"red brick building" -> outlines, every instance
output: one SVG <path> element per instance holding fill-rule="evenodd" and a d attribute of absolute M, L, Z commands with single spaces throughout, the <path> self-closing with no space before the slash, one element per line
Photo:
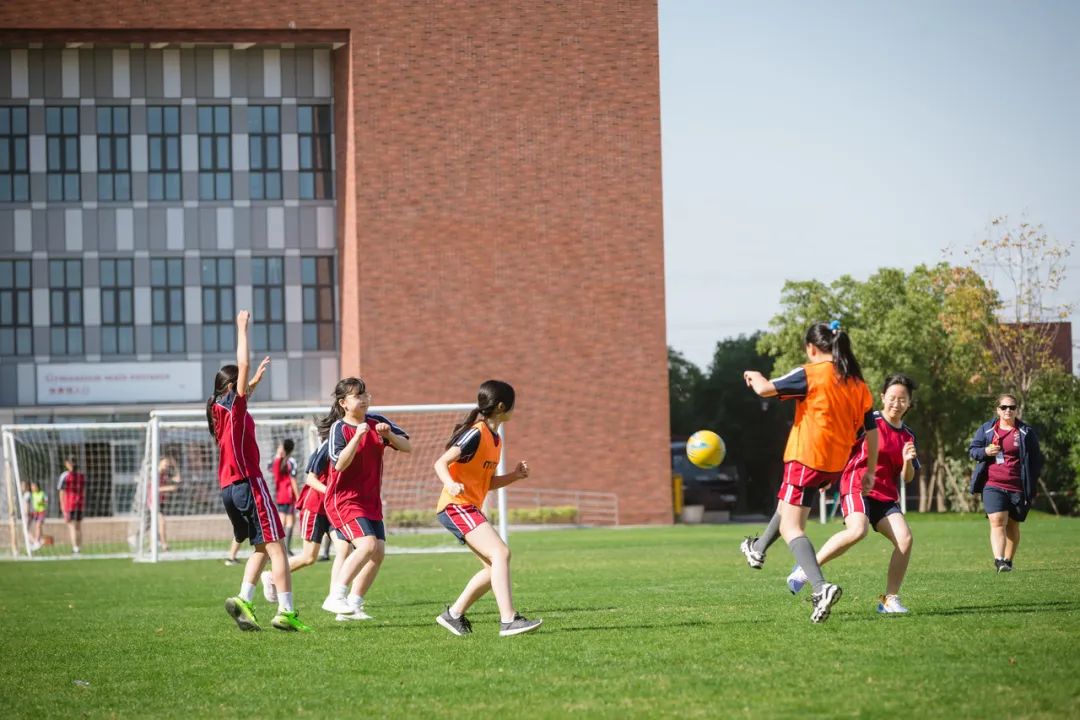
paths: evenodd
<path fill-rule="evenodd" d="M 671 521 L 662 224 L 657 6 L 654 0 L 456 3 L 427 0 L 210 2 L 138 0 L 8 0 L 0 5 L 0 45 L 36 48 L 229 48 L 231 52 L 310 45 L 329 48 L 332 82 L 339 373 L 361 373 L 377 393 L 379 403 L 456 402 L 474 397 L 476 385 L 490 376 L 509 380 L 519 391 L 518 414 L 509 429 L 509 459 L 529 458 L 536 486 L 617 492 L 622 523 Z"/>

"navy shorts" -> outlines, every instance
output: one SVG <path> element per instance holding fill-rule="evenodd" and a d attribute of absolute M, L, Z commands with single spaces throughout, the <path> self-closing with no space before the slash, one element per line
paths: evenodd
<path fill-rule="evenodd" d="M 326 515 L 308 510 L 302 510 L 299 514 L 300 519 L 301 535 L 305 541 L 321 544 L 323 537 L 330 531 L 330 524 Z"/>
<path fill-rule="evenodd" d="M 341 527 L 335 529 L 336 534 L 339 539 L 350 542 L 363 537 L 373 536 L 378 540 L 386 541 L 384 521 L 379 520 L 375 521 L 362 517 L 356 517 L 346 523 Z"/>
<path fill-rule="evenodd" d="M 871 527 L 877 532 L 877 524 L 886 517 L 893 514 L 900 514 L 902 511 L 897 501 L 882 501 L 869 497 L 864 497 L 865 510 Z"/>
<path fill-rule="evenodd" d="M 449 504 L 436 515 L 438 521 L 458 539 L 461 544 L 466 544 L 466 535 L 480 525 L 488 522 L 480 509 L 473 505 L 463 505 Z"/>
<path fill-rule="evenodd" d="M 250 541 L 253 546 L 280 540 L 285 535 L 281 521 L 272 503 L 264 481 L 260 477 L 252 480 L 242 480 L 235 482 L 221 490 L 222 501 L 233 528 L 234 538 L 237 542 Z"/>
<path fill-rule="evenodd" d="M 286 515 L 293 515 L 295 511 L 295 505 L 292 503 L 277 503 L 276 506 L 279 513 Z"/>
<path fill-rule="evenodd" d="M 65 522 L 80 522 L 83 518 L 83 514 L 84 512 L 82 508 L 74 508 L 63 513 Z"/>
<path fill-rule="evenodd" d="M 999 512 L 1008 512 L 1011 519 L 1021 523 L 1025 520 L 1030 508 L 1022 492 L 1014 492 L 995 487 L 985 486 L 982 495 L 986 515 Z"/>

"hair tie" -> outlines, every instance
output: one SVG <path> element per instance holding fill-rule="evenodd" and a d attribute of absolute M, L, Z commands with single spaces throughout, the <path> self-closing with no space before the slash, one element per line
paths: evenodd
<path fill-rule="evenodd" d="M 839 320 L 833 319 L 829 324 L 829 328 L 832 332 L 834 336 L 838 334 L 840 330 L 841 325 Z"/>

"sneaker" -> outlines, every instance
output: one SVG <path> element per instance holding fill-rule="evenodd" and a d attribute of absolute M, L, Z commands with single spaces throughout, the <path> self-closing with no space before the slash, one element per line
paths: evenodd
<path fill-rule="evenodd" d="M 80 554 L 81 552 L 80 547 L 76 546 L 75 545 L 72 549 L 72 553 L 75 554 Z"/>
<path fill-rule="evenodd" d="M 330 556 L 328 555 L 322 556 L 324 555 L 320 555 L 318 558 L 318 562 L 323 562 L 330 561 Z"/>
<path fill-rule="evenodd" d="M 456 636 L 464 636 L 472 633 L 472 629 L 470 621 L 463 615 L 456 619 L 451 616 L 449 607 L 448 605 L 445 611 L 436 617 L 436 622 Z"/>
<path fill-rule="evenodd" d="M 354 610 L 353 606 L 349 604 L 346 598 L 338 598 L 328 595 L 322 604 L 322 609 L 328 612 L 344 615 L 352 614 Z"/>
<path fill-rule="evenodd" d="M 901 604 L 898 595 L 881 595 L 879 598 L 879 603 L 877 607 L 877 612 L 883 614 L 903 614 L 909 612 L 907 608 Z"/>
<path fill-rule="evenodd" d="M 1003 559 L 995 559 L 995 568 L 998 573 L 1007 572 L 1011 572 L 1013 569 L 1011 561 Z"/>
<path fill-rule="evenodd" d="M 765 554 L 757 551 L 752 548 L 757 539 L 756 537 L 746 537 L 740 545 L 740 550 L 745 557 L 749 567 L 753 569 L 761 569 L 765 560 Z"/>
<path fill-rule="evenodd" d="M 511 622 L 500 622 L 500 636 L 511 636 L 530 632 L 537 629 L 542 623 L 542 619 L 530 620 L 517 613 Z"/>
<path fill-rule="evenodd" d="M 240 564 L 240 560 L 233 558 L 227 558 L 223 561 L 225 566 L 235 566 Z"/>
<path fill-rule="evenodd" d="M 821 623 L 828 619 L 831 611 L 831 607 L 838 601 L 842 595 L 842 589 L 837 585 L 830 583 L 825 583 L 822 587 L 821 591 L 812 595 L 811 602 L 815 605 L 811 615 L 811 621 L 814 623 Z"/>
<path fill-rule="evenodd" d="M 260 631 L 261 629 L 257 621 L 252 603 L 248 602 L 237 596 L 229 598 L 225 602 L 225 608 L 227 612 L 236 622 L 239 628 L 244 631 Z"/>
<path fill-rule="evenodd" d="M 335 620 L 341 622 L 371 620 L 375 619 L 365 612 L 362 607 L 360 608 L 354 608 L 351 613 L 340 613 L 335 616 Z"/>
<path fill-rule="evenodd" d="M 798 594 L 801 590 L 808 582 L 808 578 L 800 566 L 796 564 L 787 578 L 787 586 L 792 594 Z"/>
<path fill-rule="evenodd" d="M 1004 567 L 1000 570 L 1003 572 L 1012 572 L 1014 568 L 1013 565 L 1013 561 L 1009 559 L 1003 559 Z"/>
<path fill-rule="evenodd" d="M 298 611 L 285 611 L 279 610 L 272 620 L 272 626 L 277 629 L 292 632 L 311 632 L 311 629 L 298 619 Z"/>
<path fill-rule="evenodd" d="M 269 603 L 273 603 L 277 602 L 277 594 L 271 571 L 263 571 L 260 577 L 263 588 L 264 599 Z"/>

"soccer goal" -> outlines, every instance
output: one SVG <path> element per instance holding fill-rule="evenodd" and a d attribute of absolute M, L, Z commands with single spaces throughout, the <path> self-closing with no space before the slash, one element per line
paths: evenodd
<path fill-rule="evenodd" d="M 8 523 L 11 553 L 18 557 L 63 557 L 72 554 L 71 532 L 62 519 L 57 481 L 68 457 L 86 477 L 84 517 L 81 526 L 81 555 L 125 557 L 151 562 L 166 559 L 224 557 L 231 542 L 231 527 L 221 505 L 217 475 L 218 451 L 207 427 L 204 410 L 163 409 L 152 412 L 147 423 L 88 423 L 61 425 L 5 425 L 2 429 Z M 369 412 L 386 415 L 411 434 L 413 451 L 407 454 L 389 451 L 384 455 L 383 496 L 388 552 L 435 552 L 459 550 L 460 546 L 433 518 L 440 485 L 432 468 L 455 424 L 473 404 L 376 406 Z M 264 474 L 273 493 L 273 482 L 268 467 L 281 440 L 292 438 L 300 485 L 308 457 L 321 444 L 314 422 L 326 412 L 322 407 L 263 407 L 251 407 Z M 38 531 L 22 485 L 33 481 L 46 491 L 49 503 L 42 529 Z M 505 493 L 501 490 L 488 499 L 497 502 L 500 534 L 507 538 Z M 297 527 L 293 544 L 294 552 L 303 545 Z"/>

